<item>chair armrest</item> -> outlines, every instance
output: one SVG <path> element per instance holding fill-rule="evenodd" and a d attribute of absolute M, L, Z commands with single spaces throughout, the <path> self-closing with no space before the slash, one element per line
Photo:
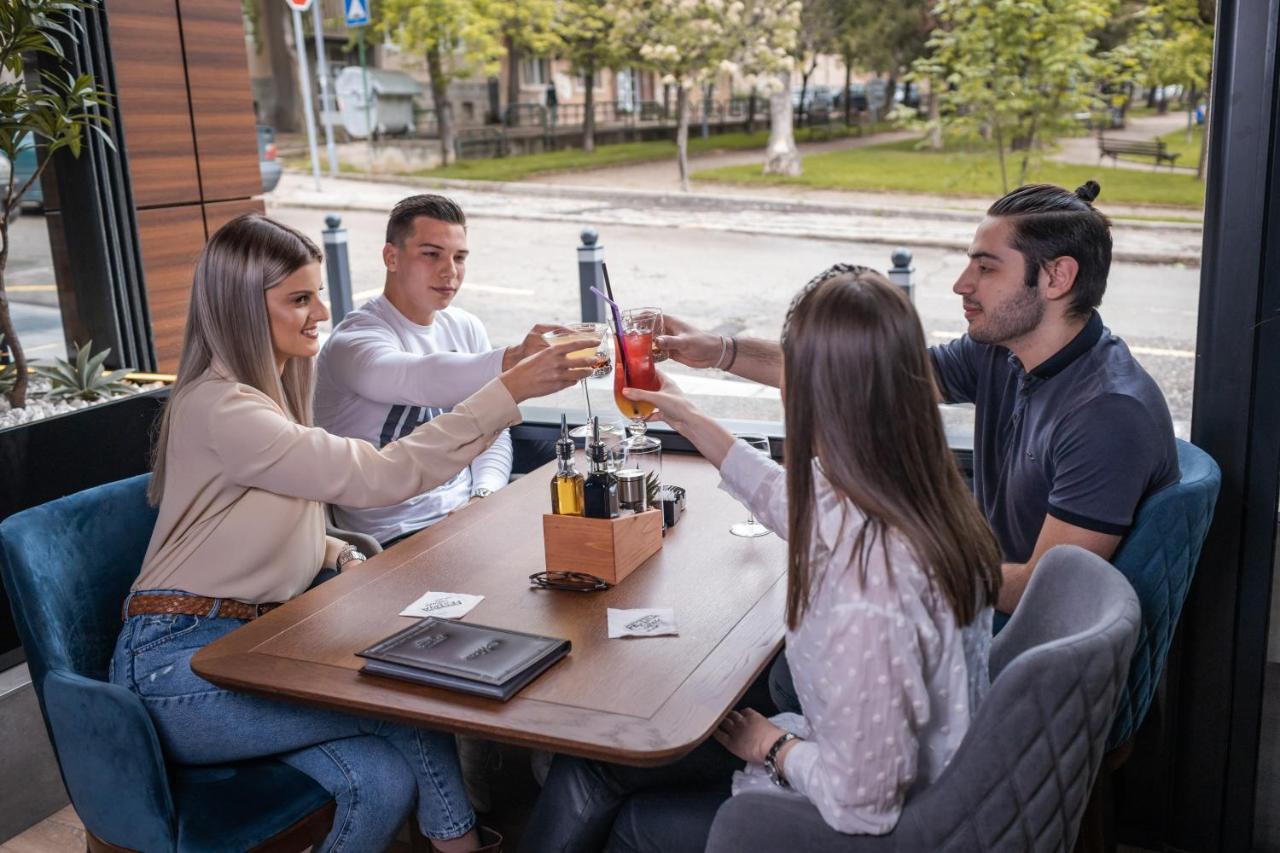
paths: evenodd
<path fill-rule="evenodd" d="M 327 526 L 326 535 L 340 539 L 354 546 L 367 556 L 381 553 L 383 549 L 376 539 L 368 535 L 331 526 Z"/>
<path fill-rule="evenodd" d="M 122 686 L 90 679 L 62 669 L 48 672 L 43 685 L 44 708 L 65 785 L 77 813 L 87 829 L 100 839 L 129 850 L 174 850 L 176 817 L 161 748 L 149 714 L 138 696 Z"/>

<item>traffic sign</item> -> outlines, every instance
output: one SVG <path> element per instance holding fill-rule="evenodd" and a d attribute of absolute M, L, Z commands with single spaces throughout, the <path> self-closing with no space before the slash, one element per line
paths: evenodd
<path fill-rule="evenodd" d="M 369 17 L 368 4 L 367 0 L 345 0 L 345 13 L 346 25 L 350 27 L 366 26 L 369 22 Z"/>
<path fill-rule="evenodd" d="M 286 4 L 292 9 L 301 12 L 305 12 L 311 7 L 313 0 L 285 0 Z"/>

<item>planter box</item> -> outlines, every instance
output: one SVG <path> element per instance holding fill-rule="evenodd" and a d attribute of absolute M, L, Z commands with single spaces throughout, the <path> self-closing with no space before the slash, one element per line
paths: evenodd
<path fill-rule="evenodd" d="M 168 396 L 168 389 L 157 389 L 26 424 L 0 429 L 0 514 L 0 520 L 23 510 L 90 487 L 143 473 L 150 469 L 151 450 L 159 415 Z M 0 672 L 24 660 L 12 618 L 7 597 L 0 589 Z"/>

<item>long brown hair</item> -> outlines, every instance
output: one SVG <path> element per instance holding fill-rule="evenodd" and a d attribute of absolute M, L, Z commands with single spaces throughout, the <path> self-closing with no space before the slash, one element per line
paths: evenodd
<path fill-rule="evenodd" d="M 788 627 L 797 628 L 815 585 L 810 557 L 816 509 L 813 464 L 815 457 L 836 493 L 856 506 L 867 519 L 853 534 L 853 566 L 865 581 L 866 557 L 878 540 L 888 558 L 888 534 L 897 533 L 908 545 L 932 584 L 943 594 L 960 625 L 970 624 L 980 608 L 995 602 L 1000 582 L 1000 553 L 993 534 L 964 483 L 944 437 L 932 367 L 918 315 L 904 294 L 878 273 L 864 267 L 837 264 L 810 282 L 793 300 L 782 334 L 789 531 Z"/>
<path fill-rule="evenodd" d="M 289 358 L 282 375 L 277 372 L 264 293 L 307 264 L 321 261 L 321 251 L 303 233 L 259 214 L 246 214 L 229 221 L 214 233 L 197 260 L 177 378 L 160 424 L 153 460 L 153 474 L 148 494 L 151 504 L 158 505 L 162 497 L 166 467 L 165 460 L 173 409 L 185 391 L 217 361 L 236 381 L 262 391 L 299 424 L 312 425 L 311 399 L 314 381 L 312 358 Z"/>

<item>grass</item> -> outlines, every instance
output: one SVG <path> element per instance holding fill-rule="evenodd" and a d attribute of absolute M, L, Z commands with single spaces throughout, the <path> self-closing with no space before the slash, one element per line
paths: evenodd
<path fill-rule="evenodd" d="M 542 174 L 593 169 L 670 159 L 677 155 L 674 140 L 655 140 L 651 141 L 600 145 L 590 154 L 576 148 L 501 158 L 466 160 L 442 167 L 414 172 L 413 176 L 493 181 L 517 181 Z M 763 149 L 768 141 L 768 130 L 715 134 L 703 139 L 695 123 L 690 128 L 689 151 L 691 156 L 718 152 Z M 796 133 L 796 142 L 805 142 L 839 138 L 856 135 L 858 130 L 837 123 L 829 128 L 801 128 Z M 888 129 L 888 125 L 880 124 L 871 129 L 876 132 Z"/>
<path fill-rule="evenodd" d="M 830 189 L 915 192 L 928 194 L 991 197 L 1004 193 L 996 156 L 988 151 L 970 150 L 936 152 L 917 149 L 915 141 L 905 141 L 804 157 L 804 174 L 793 178 L 761 175 L 760 165 L 732 166 L 696 172 L 696 180 L 758 185 L 793 185 Z M 1042 161 L 1030 169 L 1027 181 L 1053 183 L 1073 188 L 1092 178 L 1101 183 L 1103 203 L 1164 205 L 1200 209 L 1203 205 L 1204 186 L 1191 175 L 1141 171 Z M 1007 160 L 1010 183 L 1017 180 L 1017 161 Z"/>
<path fill-rule="evenodd" d="M 1186 127 L 1180 128 L 1163 135 L 1157 138 L 1164 142 L 1168 151 L 1180 155 L 1177 161 L 1177 165 L 1195 168 L 1199 160 L 1200 150 L 1204 129 L 1203 125 L 1196 125 L 1192 128 L 1189 141 Z M 1121 159 L 1150 163 L 1153 158 L 1147 157 L 1139 157 L 1132 155 L 1121 155 Z"/>

